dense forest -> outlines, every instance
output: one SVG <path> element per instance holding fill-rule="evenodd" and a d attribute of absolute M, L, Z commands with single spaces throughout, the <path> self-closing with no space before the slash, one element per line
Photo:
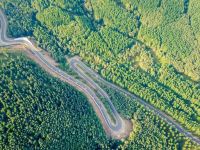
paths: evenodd
<path fill-rule="evenodd" d="M 84 96 L 71 87 L 54 78 L 51 77 L 42 70 L 34 63 L 20 53 L 15 54 L 11 53 L 0 53 L 0 86 L 0 97 L 1 123 L 0 130 L 1 134 L 0 141 L 0 148 L 3 149 L 23 148 L 44 149 L 117 149 L 127 149 L 131 148 L 138 149 L 166 149 L 170 150 L 179 149 L 196 150 L 197 146 L 163 121 L 135 101 L 131 102 L 132 99 L 114 90 L 102 85 L 111 97 L 113 102 L 119 111 L 123 116 L 132 120 L 134 124 L 134 129 L 129 138 L 120 142 L 121 141 L 114 141 L 106 137 L 101 125 Z"/>
<path fill-rule="evenodd" d="M 157 149 L 176 150 L 177 149 L 190 150 L 194 150 L 198 149 L 198 146 L 193 143 L 182 135 L 175 129 L 170 126 L 163 120 L 157 116 L 149 110 L 147 110 L 142 106 L 138 102 L 120 92 L 113 89 L 101 83 L 99 83 L 105 90 L 110 96 L 113 103 L 116 107 L 118 112 L 127 118 L 131 119 L 133 122 L 134 126 L 133 131 L 128 139 L 127 139 L 120 144 L 119 147 L 123 149 L 146 150 L 148 149 L 152 150 Z"/>
<path fill-rule="evenodd" d="M 200 51 L 200 25 L 200 16 L 199 18 L 200 3 L 196 0 L 187 1 L 173 0 L 150 0 L 146 1 L 138 0 L 60 0 L 1 0 L 0 5 L 4 10 L 8 17 L 9 25 L 9 35 L 14 37 L 25 36 L 33 36 L 36 40 L 38 45 L 51 53 L 52 57 L 61 63 L 65 63 L 65 56 L 79 55 L 89 66 L 99 72 L 106 79 L 130 91 L 151 104 L 167 113 L 189 130 L 200 137 Z M 131 106 L 135 102 L 131 100 L 128 102 Z"/>
<path fill-rule="evenodd" d="M 45 149 L 96 149 L 100 148 L 103 149 L 115 145 L 111 140 L 109 143 L 101 125 L 95 113 L 84 95 L 62 82 L 50 76 L 42 70 L 34 63 L 21 54 L 0 53 L 0 121 L 0 149 Z"/>

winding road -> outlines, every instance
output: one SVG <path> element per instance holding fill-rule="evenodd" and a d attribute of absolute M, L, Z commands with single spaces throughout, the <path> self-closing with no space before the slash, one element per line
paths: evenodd
<path fill-rule="evenodd" d="M 123 93 L 128 96 L 129 96 L 134 100 L 138 102 L 144 106 L 147 110 L 151 110 L 153 113 L 157 115 L 164 120 L 169 124 L 175 128 L 181 133 L 185 135 L 185 136 L 189 138 L 193 141 L 199 144 L 200 144 L 200 140 L 199 137 L 194 136 L 193 134 L 185 129 L 178 123 L 172 118 L 166 114 L 148 103 L 131 93 L 122 88 L 119 87 L 103 79 L 95 72 L 87 66 L 81 61 L 79 57 L 74 57 L 70 59 L 70 64 L 72 69 L 73 68 L 77 73 L 82 74 L 81 76 L 86 79 L 85 75 L 81 72 L 88 72 L 86 73 L 90 75 L 90 77 L 100 82 L 101 83 Z M 88 76 L 87 78 L 89 78 Z"/>
<path fill-rule="evenodd" d="M 85 94 L 93 105 L 94 109 L 99 112 L 100 121 L 101 120 L 105 130 L 106 130 L 107 134 L 115 138 L 119 139 L 127 137 L 130 133 L 131 129 L 130 128 L 130 123 L 121 118 L 121 117 L 116 110 L 109 97 L 98 85 L 94 84 L 95 87 L 103 97 L 109 101 L 109 104 L 112 109 L 110 115 L 101 101 L 96 95 L 96 94 L 92 88 L 80 81 L 76 79 L 72 76 L 63 71 L 62 70 L 46 61 L 43 55 L 38 49 L 39 48 L 35 47 L 29 39 L 25 37 L 12 39 L 7 37 L 7 21 L 5 16 L 1 10 L 0 11 L 0 41 L 0 46 L 21 45 L 25 45 L 40 62 L 57 75 L 63 80 L 77 89 Z M 87 78 L 88 82 L 93 83 L 95 83 L 94 82 Z M 115 121 L 114 123 L 110 116 L 111 115 L 112 115 Z"/>
<path fill-rule="evenodd" d="M 125 94 L 131 97 L 135 100 L 141 104 L 146 108 L 150 110 L 163 119 L 169 124 L 178 130 L 178 131 L 198 144 L 200 144 L 200 139 L 185 129 L 178 123 L 172 118 L 163 112 L 141 99 L 137 97 L 131 93 L 105 80 L 92 70 L 88 67 L 81 61 L 79 57 L 74 57 L 69 60 L 71 68 L 83 79 L 88 83 L 86 84 L 82 82 L 53 65 L 46 61 L 43 55 L 32 43 L 28 38 L 18 38 L 14 39 L 8 38 L 6 33 L 7 29 L 7 22 L 6 18 L 0 9 L 0 46 L 20 45 L 24 45 L 33 53 L 36 58 L 50 70 L 56 74 L 60 77 L 66 82 L 85 94 L 89 100 L 92 104 L 96 112 L 102 123 L 104 128 L 108 134 L 115 138 L 120 139 L 128 136 L 131 130 L 130 129 L 131 127 L 129 123 L 120 116 L 115 108 L 106 92 L 96 83 L 95 83 L 93 79 L 97 80 L 112 88 Z M 109 114 L 104 105 L 101 101 L 97 96 L 95 91 L 107 100 L 110 106 L 111 110 L 111 114 Z M 112 115 L 115 120 L 114 123 L 109 115 Z"/>

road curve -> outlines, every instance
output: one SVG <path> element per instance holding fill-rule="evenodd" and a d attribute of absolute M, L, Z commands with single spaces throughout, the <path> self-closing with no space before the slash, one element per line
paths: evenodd
<path fill-rule="evenodd" d="M 46 61 L 43 55 L 31 42 L 28 38 L 24 37 L 13 39 L 7 37 L 7 21 L 5 16 L 1 10 L 0 11 L 0 46 L 21 45 L 25 45 L 40 62 L 53 72 L 60 76 L 66 82 L 85 94 L 92 101 L 94 105 L 93 105 L 100 113 L 100 120 L 104 122 L 102 123 L 108 134 L 114 138 L 120 139 L 128 136 L 131 130 L 127 128 L 127 120 L 125 123 L 125 120 L 121 118 L 121 117 L 116 110 L 109 97 L 97 84 L 94 84 L 97 89 L 103 97 L 109 101 L 109 104 L 112 109 L 111 108 L 111 113 L 110 115 L 101 101 L 96 95 L 96 94 L 92 88 L 80 81 L 76 79 L 72 76 Z M 94 83 L 92 80 L 87 78 L 88 82 L 93 83 Z M 114 118 L 115 122 L 114 123 L 110 116 L 111 114 L 113 118 Z"/>
<path fill-rule="evenodd" d="M 186 137 L 190 138 L 190 139 L 198 144 L 200 144 L 200 140 L 199 137 L 195 136 L 190 132 L 185 129 L 178 123 L 172 118 L 153 106 L 143 100 L 139 98 L 133 94 L 105 80 L 101 77 L 95 72 L 84 64 L 80 59 L 80 58 L 76 56 L 76 57 L 69 59 L 70 65 L 73 70 L 82 75 L 79 76 L 82 76 L 86 81 L 88 77 L 89 76 L 85 77 L 86 76 L 82 73 L 84 72 L 88 72 L 86 73 L 90 75 L 90 77 L 108 86 L 113 88 L 114 89 L 123 93 L 133 98 L 133 100 L 135 100 L 141 104 L 147 109 L 152 111 L 155 115 L 157 115 L 167 122 L 169 124 L 175 128 L 181 133 L 185 135 Z M 93 82 L 95 81 L 91 80 L 92 82 L 89 84 L 93 84 Z"/>
<path fill-rule="evenodd" d="M 83 78 L 91 87 L 90 87 L 82 82 L 67 74 L 67 73 L 52 65 L 47 62 L 40 51 L 27 39 L 29 38 L 20 38 L 12 39 L 8 38 L 6 33 L 7 27 L 7 21 L 2 11 L 0 10 L 0 46 L 19 45 L 26 45 L 32 52 L 37 58 L 41 62 L 53 72 L 55 73 L 64 79 L 68 83 L 84 93 L 86 96 L 94 102 L 95 106 L 100 112 L 104 122 L 109 129 L 110 135 L 116 138 L 120 138 L 128 136 L 127 133 L 127 129 L 126 124 L 122 118 L 120 116 L 113 105 L 109 98 L 109 97 L 106 92 L 99 87 L 92 79 L 93 78 L 121 92 L 122 92 L 136 100 L 146 108 L 152 111 L 178 130 L 178 131 L 198 144 L 200 144 L 200 139 L 192 134 L 192 133 L 183 128 L 182 126 L 170 117 L 161 111 L 157 109 L 143 100 L 137 97 L 131 93 L 107 81 L 103 79 L 96 73 L 89 68 L 84 64 L 81 61 L 78 57 L 73 57 L 75 58 L 70 59 L 70 64 L 72 68 L 73 69 L 77 72 L 79 76 Z M 101 101 L 96 95 L 93 89 L 97 90 L 98 93 L 102 96 L 107 99 L 109 104 L 112 111 L 112 114 L 115 120 L 115 123 L 112 121 L 106 109 Z M 90 77 L 84 73 L 87 72 L 92 77 Z"/>

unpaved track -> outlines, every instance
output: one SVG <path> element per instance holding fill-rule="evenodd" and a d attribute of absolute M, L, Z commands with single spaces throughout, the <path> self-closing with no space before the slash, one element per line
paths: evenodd
<path fill-rule="evenodd" d="M 131 123 L 129 121 L 125 120 L 119 115 L 114 106 L 110 100 L 108 95 L 104 92 L 102 92 L 102 90 L 98 85 L 97 87 L 99 91 L 101 91 L 102 96 L 109 101 L 109 105 L 110 104 L 112 109 L 110 114 L 108 114 L 108 112 L 101 101 L 96 95 L 96 94 L 92 88 L 80 81 L 76 79 L 72 76 L 63 71 L 57 67 L 53 65 L 48 62 L 40 51 L 32 43 L 28 38 L 24 37 L 14 39 L 8 38 L 6 33 L 7 29 L 7 22 L 6 18 L 1 10 L 0 11 L 0 24 L 1 22 L 0 31 L 0 46 L 22 45 L 26 46 L 31 53 L 33 58 L 38 60 L 41 65 L 41 66 L 45 68 L 45 70 L 50 71 L 52 75 L 53 74 L 60 78 L 62 80 L 68 83 L 77 89 L 85 94 L 88 98 L 97 114 L 100 119 L 107 134 L 112 137 L 117 139 L 121 139 L 126 137 L 130 134 L 132 127 Z M 115 120 L 115 122 L 113 122 L 110 116 L 111 115 L 112 115 Z"/>

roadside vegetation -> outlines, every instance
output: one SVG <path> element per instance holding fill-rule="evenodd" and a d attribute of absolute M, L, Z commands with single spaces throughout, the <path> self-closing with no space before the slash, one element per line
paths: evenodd
<path fill-rule="evenodd" d="M 2 79 L 0 83 L 0 92 L 1 124 L 0 128 L 1 136 L 0 145 L 1 149 L 23 148 L 58 149 L 70 148 L 75 149 L 101 149 L 120 148 L 125 149 L 129 148 L 140 149 L 154 149 L 158 148 L 177 149 L 195 150 L 199 147 L 179 133 L 173 128 L 166 124 L 163 120 L 156 116 L 132 99 L 108 87 L 102 85 L 111 97 L 111 99 L 117 109 L 124 117 L 132 120 L 134 125 L 134 129 L 129 138 L 120 142 L 111 140 L 106 137 L 101 125 L 84 96 L 71 87 L 54 78 L 51 77 L 42 70 L 33 62 L 29 60 L 19 52 L 15 54 L 3 52 L 5 53 L 0 53 L 0 78 Z"/>
<path fill-rule="evenodd" d="M 145 149 L 143 150 L 149 149 L 154 150 L 152 149 L 157 149 L 178 150 L 176 149 L 183 150 L 196 150 L 198 149 L 198 145 L 197 145 L 186 138 L 175 129 L 169 125 L 162 119 L 157 116 L 149 110 L 148 110 L 142 106 L 135 100 L 130 97 L 103 84 L 99 83 L 104 90 L 110 95 L 111 99 L 117 110 L 117 111 L 125 117 L 131 119 L 133 122 L 134 127 L 130 137 L 124 141 L 122 143 L 119 147 L 123 149 L 134 149 L 138 150 Z"/>
<path fill-rule="evenodd" d="M 25 36 L 33 36 L 36 40 L 39 46 L 50 52 L 53 58 L 61 63 L 65 63 L 65 56 L 79 55 L 89 66 L 97 71 L 106 79 L 126 89 L 145 100 L 154 106 L 165 112 L 176 120 L 195 135 L 200 136 L 200 73 L 200 42 L 200 30 L 199 26 L 200 20 L 199 14 L 200 4 L 197 0 L 190 1 L 168 0 L 150 0 L 146 1 L 138 0 L 85 0 L 70 1 L 60 0 L 2 0 L 0 3 L 8 17 L 9 21 L 9 34 L 14 37 Z M 129 101 L 131 106 L 135 102 Z"/>
<path fill-rule="evenodd" d="M 68 149 L 101 149 L 108 148 L 114 144 L 112 141 L 107 139 L 104 131 L 95 113 L 84 95 L 74 89 L 66 84 L 50 76 L 41 69 L 33 62 L 29 60 L 22 54 L 0 53 L 0 121 L 0 149 Z"/>

